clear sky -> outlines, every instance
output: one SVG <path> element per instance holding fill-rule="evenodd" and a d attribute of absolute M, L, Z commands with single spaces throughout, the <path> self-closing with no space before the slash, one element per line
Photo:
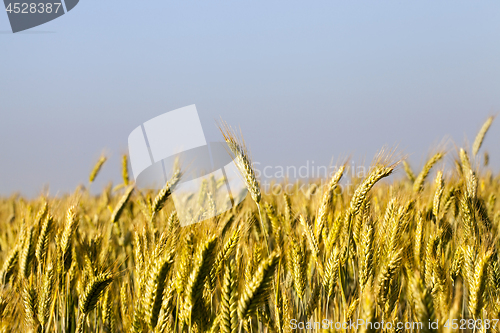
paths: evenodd
<path fill-rule="evenodd" d="M 195 103 L 209 140 L 221 139 L 214 122 L 221 117 L 233 125 L 240 125 L 255 161 L 272 166 L 304 165 L 308 161 L 326 165 L 340 156 L 369 160 L 384 145 L 396 145 L 408 155 L 415 169 L 421 166 L 431 146 L 448 138 L 462 145 L 466 137 L 471 141 L 487 116 L 500 111 L 500 1 L 315 1 L 129 1 L 100 1 L 82 0 L 71 12 L 53 21 L 23 33 L 11 34 L 6 12 L 0 14 L 0 194 L 7 195 L 15 191 L 30 195 L 38 194 L 48 183 L 52 194 L 71 191 L 80 183 L 86 183 L 93 164 L 104 149 L 110 158 L 93 187 L 98 191 L 108 180 L 120 180 L 120 154 L 127 151 L 127 136 L 136 126 L 164 112 Z M 500 166 L 500 119 L 496 119 L 485 142 L 496 171 Z M 451 165 L 453 150 L 446 162 Z"/>

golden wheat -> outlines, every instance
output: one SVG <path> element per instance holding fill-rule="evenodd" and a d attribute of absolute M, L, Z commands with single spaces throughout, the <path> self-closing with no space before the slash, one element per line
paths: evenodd
<path fill-rule="evenodd" d="M 165 187 L 156 192 L 137 188 L 129 178 L 127 156 L 122 156 L 122 179 L 117 186 L 107 185 L 98 196 L 82 186 L 67 195 L 29 199 L 21 196 L 0 197 L 0 332 L 106 332 L 193 333 L 197 332 L 248 333 L 287 333 L 306 330 L 293 328 L 291 323 L 345 322 L 423 323 L 414 332 L 452 332 L 451 322 L 496 320 L 500 312 L 500 268 L 498 240 L 500 236 L 500 175 L 479 162 L 478 155 L 492 122 L 491 116 L 479 131 L 470 153 L 460 146 L 453 157 L 440 146 L 416 175 L 404 160 L 405 179 L 392 176 L 398 165 L 391 153 L 378 154 L 366 176 L 354 175 L 347 162 L 330 178 L 297 182 L 282 194 L 262 191 L 247 148 L 242 138 L 225 123 L 220 126 L 250 195 L 241 203 L 220 215 L 182 227 L 170 196 L 171 189 L 182 180 L 182 172 L 177 168 Z M 212 211 L 217 211 L 215 191 L 225 183 L 214 178 L 207 181 L 200 191 Z M 346 329 L 342 332 L 400 332 L 396 328 L 365 326 Z M 88 178 L 94 182 L 106 159 L 102 156 Z M 465 327 L 464 332 L 488 331 L 479 327 Z M 332 332 L 337 330 L 332 326 L 324 330 L 313 328 L 310 332 Z M 439 328 L 430 327 L 428 322 L 439 322 Z M 345 177 L 354 191 L 344 186 Z M 443 166 L 433 171 L 442 159 Z"/>

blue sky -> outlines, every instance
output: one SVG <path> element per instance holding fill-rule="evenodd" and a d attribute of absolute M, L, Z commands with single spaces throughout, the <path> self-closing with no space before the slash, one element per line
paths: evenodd
<path fill-rule="evenodd" d="M 72 11 L 58 19 L 23 33 L 11 34 L 6 13 L 0 13 L 0 114 L 0 194 L 7 195 L 15 191 L 30 195 L 38 194 L 47 183 L 52 194 L 71 191 L 80 183 L 86 183 L 90 169 L 104 149 L 111 158 L 93 187 L 97 191 L 108 181 L 120 180 L 120 154 L 127 151 L 127 136 L 136 126 L 162 113 L 195 103 L 209 140 L 221 139 L 214 122 L 220 117 L 242 129 L 255 161 L 272 166 L 304 165 L 308 161 L 326 165 L 342 156 L 351 156 L 356 160 L 369 160 L 383 145 L 396 146 L 408 154 L 415 169 L 422 165 L 431 147 L 447 138 L 459 144 L 472 140 L 486 117 L 500 110 L 500 1 L 185 1 L 113 2 L 82 0 Z M 496 171 L 500 165 L 500 124 L 494 123 L 485 143 Z M 446 162 L 451 164 L 453 150 Z"/>

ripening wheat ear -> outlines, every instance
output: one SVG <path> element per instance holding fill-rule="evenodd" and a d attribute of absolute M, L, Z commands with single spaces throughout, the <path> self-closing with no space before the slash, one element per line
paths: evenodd
<path fill-rule="evenodd" d="M 400 249 L 395 252 L 390 253 L 390 256 L 387 263 L 383 266 L 379 274 L 378 289 L 378 300 L 379 304 L 383 305 L 388 301 L 389 293 L 389 288 L 397 270 L 398 270 L 401 264 L 402 256 L 402 249 Z"/>
<path fill-rule="evenodd" d="M 338 184 L 343 175 L 346 166 L 341 166 L 339 169 L 330 180 L 324 193 L 319 207 L 318 212 L 316 219 L 316 237 L 321 240 L 321 235 L 327 218 L 328 208 L 332 200 L 333 192 Z"/>
<path fill-rule="evenodd" d="M 415 182 L 416 177 L 408 162 L 405 160 L 401 163 L 403 163 L 404 170 L 409 180 L 413 183 Z"/>
<path fill-rule="evenodd" d="M 44 202 L 42 206 L 38 212 L 35 219 L 33 224 L 35 225 L 39 225 L 46 216 L 46 215 L 48 211 L 48 204 L 46 200 L 44 200 Z"/>
<path fill-rule="evenodd" d="M 72 260 L 73 260 L 72 255 L 72 238 L 74 233 L 78 227 L 78 220 L 75 213 L 75 206 L 71 206 L 68 210 L 66 216 L 66 222 L 64 230 L 61 239 L 61 244 L 60 242 L 62 260 L 66 271 L 70 268 Z"/>
<path fill-rule="evenodd" d="M 183 315 L 184 319 L 189 324 L 193 318 L 193 313 L 196 313 L 202 301 L 203 291 L 205 279 L 209 274 L 212 261 L 213 252 L 216 244 L 216 237 L 212 237 L 202 245 L 199 250 L 191 273 L 188 279 L 185 292 Z"/>
<path fill-rule="evenodd" d="M 460 148 L 459 155 L 461 164 L 459 164 L 460 168 L 459 169 L 462 175 L 463 174 L 468 174 L 472 169 L 470 159 L 467 152 L 462 148 Z"/>
<path fill-rule="evenodd" d="M 260 185 L 255 174 L 249 152 L 243 139 L 240 131 L 239 135 L 226 123 L 222 121 L 219 128 L 228 146 L 235 158 L 235 163 L 243 179 L 247 189 L 250 193 L 252 198 L 256 204 L 259 212 L 261 228 L 265 239 L 266 248 L 269 255 L 269 245 L 267 233 L 263 221 L 260 207 L 261 195 Z"/>
<path fill-rule="evenodd" d="M 163 294 L 165 287 L 166 278 L 172 263 L 172 254 L 169 253 L 162 258 L 156 259 L 149 271 L 149 277 L 146 286 L 146 292 L 143 300 L 147 322 L 151 330 L 154 330 L 157 324 L 162 302 Z"/>
<path fill-rule="evenodd" d="M 430 328 L 426 323 L 432 322 L 436 319 L 433 301 L 430 291 L 428 289 L 424 289 L 420 280 L 419 276 L 413 276 L 411 280 L 410 288 L 414 296 L 413 299 L 415 308 L 416 316 L 421 323 L 424 323 L 423 327 L 422 332 L 437 332 L 437 330 Z"/>
<path fill-rule="evenodd" d="M 117 204 L 114 209 L 110 218 L 111 222 L 116 223 L 118 220 L 122 212 L 131 195 L 134 188 L 133 184 L 127 188 Z"/>
<path fill-rule="evenodd" d="M 293 216 L 292 207 L 290 197 L 285 191 L 283 194 L 283 198 L 285 209 L 285 220 L 290 224 L 291 224 Z"/>
<path fill-rule="evenodd" d="M 128 157 L 125 153 L 122 157 L 122 176 L 123 184 L 126 186 L 128 186 L 130 181 L 129 179 L 128 162 Z"/>
<path fill-rule="evenodd" d="M 370 322 L 376 322 L 377 320 L 375 313 L 376 307 L 376 303 L 374 297 L 374 291 L 370 288 L 366 288 L 363 293 L 360 300 L 361 304 L 361 309 L 359 317 L 366 323 Z M 359 331 L 361 333 L 374 333 L 378 331 L 372 327 L 374 325 L 362 325 Z"/>
<path fill-rule="evenodd" d="M 221 295 L 220 326 L 222 333 L 236 333 L 238 329 L 237 297 L 237 286 L 236 275 L 234 269 L 235 264 L 233 260 L 232 260 L 226 264 L 226 270 L 224 274 L 221 290 Z"/>
<path fill-rule="evenodd" d="M 354 314 L 359 304 L 360 300 L 359 298 L 355 298 L 357 299 L 353 299 L 350 305 L 346 310 L 345 313 L 345 317 L 344 321 L 348 323 L 352 320 Z"/>
<path fill-rule="evenodd" d="M 171 316 L 173 310 L 174 290 L 173 286 L 169 284 L 165 289 L 161 306 L 160 314 L 157 325 L 153 333 L 167 333 L 173 331 L 172 325 Z"/>
<path fill-rule="evenodd" d="M 437 218 L 435 219 L 439 220 L 439 216 L 441 200 L 443 194 L 444 188 L 444 182 L 443 175 L 442 171 L 438 171 L 437 175 L 436 176 L 436 189 L 434 197 L 433 206 L 433 215 Z"/>
<path fill-rule="evenodd" d="M 368 193 L 377 182 L 386 177 L 390 175 L 394 170 L 397 164 L 387 166 L 379 165 L 373 169 L 365 180 L 357 187 L 355 192 L 350 202 L 350 206 L 348 212 L 348 223 L 359 212 L 362 204 L 365 200 Z"/>
<path fill-rule="evenodd" d="M 16 271 L 17 265 L 19 258 L 19 246 L 16 246 L 16 247 L 9 255 L 5 261 L 2 267 L 2 269 L 0 273 L 0 283 L 5 285 L 8 284 L 11 278 L 14 274 Z"/>
<path fill-rule="evenodd" d="M 324 289 L 325 287 L 326 296 L 328 300 L 333 294 L 337 281 L 339 273 L 339 266 L 341 265 L 340 260 L 341 260 L 340 256 L 341 256 L 339 248 L 335 247 L 331 252 L 328 260 L 326 266 L 324 274 L 323 283 Z"/>
<path fill-rule="evenodd" d="M 459 246 L 455 251 L 455 253 L 453 257 L 452 262 L 450 269 L 450 276 L 453 281 L 455 281 L 460 273 L 462 269 L 462 267 L 464 263 L 464 256 L 463 251 L 464 251 L 462 246 Z"/>
<path fill-rule="evenodd" d="M 292 273 L 294 285 L 297 294 L 302 301 L 304 298 L 306 287 L 306 276 L 307 264 L 305 254 L 302 247 L 302 244 L 298 242 L 292 238 L 290 242 L 290 253 L 292 265 Z"/>
<path fill-rule="evenodd" d="M 417 266 L 421 265 L 422 250 L 424 238 L 425 229 L 424 231 L 424 223 L 423 219 L 422 214 L 419 210 L 417 213 L 416 220 L 417 225 L 416 226 L 415 233 L 414 252 L 414 256 Z"/>
<path fill-rule="evenodd" d="M 78 322 L 76 330 L 77 333 L 82 333 L 85 320 L 91 311 L 95 309 L 98 301 L 101 297 L 103 293 L 113 280 L 113 275 L 108 272 L 106 273 L 102 273 L 92 278 L 89 282 L 85 288 L 84 293 L 80 297 L 80 309 L 81 313 Z"/>
<path fill-rule="evenodd" d="M 94 166 L 90 174 L 89 178 L 89 182 L 92 183 L 95 179 L 102 167 L 105 162 L 106 162 L 107 158 L 106 156 L 102 155 Z"/>
<path fill-rule="evenodd" d="M 360 211 L 361 206 L 366 199 L 369 192 L 377 182 L 384 178 L 389 176 L 395 169 L 399 162 L 392 164 L 387 166 L 383 164 L 378 165 L 370 172 L 368 176 L 356 189 L 350 201 L 350 203 L 345 214 L 345 223 L 348 229 L 347 236 L 347 256 L 349 256 L 351 238 L 353 238 L 353 219 Z M 379 160 L 383 158 L 382 156 Z"/>
<path fill-rule="evenodd" d="M 261 263 L 256 271 L 252 280 L 244 288 L 238 303 L 238 312 L 240 321 L 242 321 L 252 314 L 255 313 L 258 307 L 263 304 L 270 295 L 270 288 L 275 269 L 278 263 L 279 255 L 274 253 L 270 257 Z"/>
<path fill-rule="evenodd" d="M 227 144 L 235 158 L 235 164 L 242 175 L 246 186 L 256 204 L 259 205 L 261 198 L 260 186 L 254 171 L 249 153 L 240 131 L 239 136 L 226 122 L 221 122 L 219 128 Z"/>
<path fill-rule="evenodd" d="M 41 322 L 42 327 L 46 327 L 47 323 L 48 323 L 50 307 L 52 303 L 54 290 L 55 286 L 55 278 L 54 274 L 55 274 L 52 264 L 49 264 L 48 268 L 43 279 L 43 285 L 40 296 L 38 308 L 38 317 L 40 324 Z"/>
<path fill-rule="evenodd" d="M 273 205 L 267 202 L 264 203 L 265 210 L 269 219 L 271 223 L 272 233 L 278 241 L 279 243 L 281 240 L 281 233 L 280 235 L 281 227 L 281 222 Z"/>
<path fill-rule="evenodd" d="M 26 231 L 26 235 L 21 253 L 19 264 L 20 272 L 21 277 L 28 278 L 31 272 L 31 264 L 34 258 L 35 251 L 34 232 L 34 227 L 32 226 Z"/>
<path fill-rule="evenodd" d="M 362 232 L 360 245 L 359 250 L 360 254 L 359 265 L 359 282 L 361 290 L 363 290 L 367 284 L 369 280 L 373 277 L 374 269 L 374 229 L 372 223 L 370 219 L 368 219 L 365 224 Z"/>
<path fill-rule="evenodd" d="M 439 152 L 427 161 L 422 170 L 415 180 L 413 187 L 414 192 L 418 192 L 422 191 L 424 183 L 425 180 L 433 166 L 440 160 L 441 160 L 445 153 Z"/>
<path fill-rule="evenodd" d="M 310 245 L 313 256 L 317 265 L 318 272 L 322 278 L 324 270 L 320 256 L 320 251 L 318 241 L 314 233 L 313 228 L 310 222 L 307 217 L 300 215 L 299 219 L 301 223 L 304 228 L 305 237 L 308 241 Z"/>
<path fill-rule="evenodd" d="M 316 309 L 317 309 L 320 298 L 321 286 L 322 285 L 318 284 L 313 288 L 312 288 L 309 300 L 307 303 L 306 310 L 305 309 L 306 318 L 310 318 L 313 314 Z M 286 324 L 284 325 L 289 325 L 289 320 Z"/>
<path fill-rule="evenodd" d="M 236 229 L 231 236 L 224 245 L 223 247 L 218 253 L 211 270 L 209 279 L 208 279 L 211 290 L 215 289 L 216 280 L 217 276 L 218 276 L 222 269 L 223 264 L 231 255 L 234 251 L 239 241 L 240 237 L 240 233 L 239 229 Z"/>
<path fill-rule="evenodd" d="M 492 253 L 488 252 L 481 257 L 476 264 L 473 272 L 471 272 L 471 282 L 469 300 L 469 310 L 474 318 L 479 318 L 484 302 L 484 293 L 486 285 L 487 267 Z"/>
<path fill-rule="evenodd" d="M 179 298 L 185 293 L 185 288 L 189 274 L 192 264 L 192 257 L 194 249 L 194 234 L 191 230 L 184 238 L 184 242 L 181 253 L 178 256 L 176 262 L 176 276 L 174 284 Z"/>
<path fill-rule="evenodd" d="M 38 241 L 36 246 L 35 255 L 39 265 L 43 265 L 47 254 L 50 236 L 53 226 L 53 218 L 51 215 L 47 215 L 44 220 L 43 224 L 41 226 L 40 233 L 38 239 Z"/>
<path fill-rule="evenodd" d="M 476 231 L 477 233 L 477 227 L 475 223 L 475 219 L 473 215 L 473 209 L 471 201 L 464 194 L 460 200 L 460 213 L 462 217 L 464 235 L 466 238 L 466 243 L 475 243 L 477 236 Z"/>
<path fill-rule="evenodd" d="M 494 116 L 490 116 L 485 122 L 478 133 L 473 144 L 473 151 L 472 149 L 473 156 L 477 156 L 478 153 L 482 145 L 484 138 L 490 127 L 495 117 Z"/>
<path fill-rule="evenodd" d="M 45 231 L 50 231 L 47 223 L 51 225 L 51 216 L 49 221 L 45 220 L 46 224 L 41 222 L 46 218 L 48 210 L 48 206 L 46 200 L 44 204 L 38 213 L 35 219 L 34 225 L 25 231 L 24 243 L 19 263 L 20 265 L 20 273 L 21 277 L 27 278 L 31 272 L 31 265 L 35 257 L 35 249 L 38 250 L 37 254 L 40 255 L 45 255 L 46 246 L 48 245 L 48 236 L 46 233 L 44 237 L 44 224 L 45 226 Z M 41 236 L 40 240 L 42 241 L 40 245 L 40 250 L 35 238 L 35 226 L 39 225 L 42 224 L 40 236 Z M 45 249 L 43 248 L 45 245 Z"/>
<path fill-rule="evenodd" d="M 172 190 L 173 190 L 180 180 L 182 174 L 176 163 L 176 167 L 175 167 L 173 175 L 165 185 L 159 192 L 155 198 L 151 206 L 151 222 L 163 207 L 167 199 L 170 195 Z"/>
<path fill-rule="evenodd" d="M 107 333 L 114 333 L 116 332 L 115 327 L 115 317 L 113 311 L 113 302 L 109 288 L 105 293 L 104 298 L 102 302 L 102 318 L 104 326 L 104 331 Z"/>
<path fill-rule="evenodd" d="M 26 322 L 30 325 L 34 332 L 38 332 L 40 328 L 40 323 L 38 319 L 38 297 L 36 289 L 36 285 L 35 287 L 32 278 L 30 281 L 26 281 L 23 287 L 23 301 L 24 305 L 25 315 Z"/>

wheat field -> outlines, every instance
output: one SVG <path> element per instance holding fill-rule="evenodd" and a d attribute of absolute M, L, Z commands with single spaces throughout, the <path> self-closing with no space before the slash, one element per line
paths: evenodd
<path fill-rule="evenodd" d="M 500 177 L 488 168 L 488 155 L 479 149 L 494 118 L 490 116 L 480 130 L 471 148 L 435 149 L 421 170 L 415 170 L 403 159 L 388 151 L 377 155 L 365 177 L 353 177 L 354 192 L 342 191 L 340 185 L 350 174 L 347 161 L 328 179 L 310 180 L 305 191 L 297 190 L 303 183 L 297 182 L 290 194 L 262 192 L 244 140 L 224 122 L 220 128 L 234 157 L 250 195 L 240 204 L 219 216 L 184 227 L 180 225 L 169 192 L 183 176 L 180 169 L 158 193 L 136 189 L 128 176 L 127 156 L 123 156 L 122 184 L 106 187 L 100 195 L 93 195 L 83 185 L 68 195 L 29 200 L 17 195 L 0 199 L 0 332 L 278 332 L 474 332 L 500 332 L 497 322 L 500 317 L 500 268 L 498 246 L 500 211 L 496 200 L 500 190 Z M 101 157 L 88 178 L 91 184 L 106 164 L 106 157 Z M 392 175 L 396 169 L 402 170 L 405 178 Z M 444 160 L 453 166 L 442 167 Z"/>

